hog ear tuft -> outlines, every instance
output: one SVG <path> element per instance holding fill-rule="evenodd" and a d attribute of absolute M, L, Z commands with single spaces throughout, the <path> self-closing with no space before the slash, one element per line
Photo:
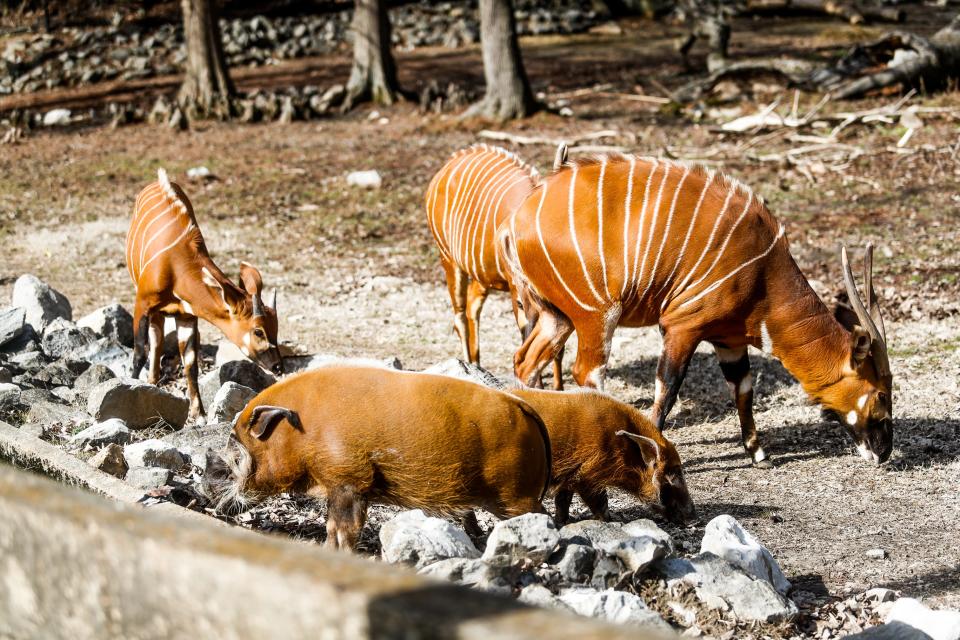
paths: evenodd
<path fill-rule="evenodd" d="M 302 425 L 297 413 L 282 407 L 264 405 L 256 407 L 253 411 L 250 420 L 250 433 L 255 437 L 262 440 L 267 439 L 278 422 L 282 419 L 287 419 L 290 424 L 299 430 L 302 430 Z"/>
<path fill-rule="evenodd" d="M 660 457 L 660 447 L 658 443 L 651 438 L 623 430 L 618 430 L 615 435 L 627 437 L 637 445 L 646 466 L 653 466 Z"/>

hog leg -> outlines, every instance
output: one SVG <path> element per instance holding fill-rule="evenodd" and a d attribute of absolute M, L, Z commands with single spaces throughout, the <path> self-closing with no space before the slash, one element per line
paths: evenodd
<path fill-rule="evenodd" d="M 469 510 L 460 517 L 462 525 L 467 534 L 473 537 L 483 537 L 484 532 L 477 520 L 475 512 L 473 510 Z"/>
<path fill-rule="evenodd" d="M 610 521 L 608 498 L 607 491 L 603 488 L 594 488 L 581 486 L 576 491 L 596 519 L 606 522 Z"/>
<path fill-rule="evenodd" d="M 366 519 L 368 502 L 366 498 L 350 486 L 340 486 L 330 491 L 328 495 L 327 534 L 326 547 L 334 549 L 353 550 Z"/>
<path fill-rule="evenodd" d="M 555 512 L 555 521 L 557 525 L 564 526 L 569 520 L 569 510 L 573 495 L 573 491 L 565 488 L 557 490 L 554 498 Z"/>

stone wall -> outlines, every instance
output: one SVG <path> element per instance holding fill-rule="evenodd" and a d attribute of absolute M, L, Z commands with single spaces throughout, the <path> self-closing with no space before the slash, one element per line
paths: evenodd
<path fill-rule="evenodd" d="M 215 525 L 202 519 L 174 517 L 115 502 L 2 464 L 0 468 L 0 624 L 0 637 L 27 638 L 208 638 L 487 638 L 651 638 L 635 629 L 619 629 L 587 620 L 526 607 L 514 601 L 424 579 L 409 571 L 283 539 Z"/>

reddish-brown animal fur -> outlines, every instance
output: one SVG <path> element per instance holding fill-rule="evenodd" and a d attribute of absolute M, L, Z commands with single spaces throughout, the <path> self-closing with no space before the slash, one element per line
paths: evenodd
<path fill-rule="evenodd" d="M 370 367 L 335 365 L 285 378 L 256 396 L 236 419 L 233 436 L 253 460 L 247 476 L 239 479 L 243 493 L 254 495 L 300 492 L 328 497 L 328 545 L 349 549 L 356 541 L 369 503 L 391 504 L 438 513 L 463 515 L 479 506 L 502 518 L 543 511 L 541 500 L 550 478 L 550 449 L 545 429 L 534 411 L 522 401 L 509 394 L 453 378 Z M 223 493 L 215 487 L 226 480 L 222 464 L 208 458 L 208 485 L 212 494 Z"/>
<path fill-rule="evenodd" d="M 606 488 L 616 487 L 638 498 L 672 520 L 684 522 L 695 517 L 695 510 L 684 479 L 680 458 L 674 445 L 637 409 L 599 392 L 589 391 L 566 393 L 529 389 L 516 389 L 509 392 L 525 400 L 540 416 L 547 428 L 550 437 L 553 467 L 551 490 L 555 492 L 556 518 L 559 525 L 567 522 L 573 493 L 577 493 L 596 518 L 609 520 Z"/>
<path fill-rule="evenodd" d="M 659 325 L 664 343 L 658 369 L 652 418 L 661 430 L 676 397 L 690 359 L 700 341 L 712 342 L 738 408 L 744 445 L 756 464 L 770 465 L 757 439 L 752 413 L 752 389 L 747 346 L 768 347 L 799 380 L 808 394 L 845 425 L 863 456 L 880 462 L 888 457 L 892 446 L 892 384 L 882 327 L 867 268 L 867 305 L 862 305 L 844 256 L 844 272 L 856 324 L 838 322 L 809 286 L 790 254 L 783 229 L 760 199 L 745 187 L 710 171 L 667 161 L 617 156 L 574 162 L 543 180 L 501 230 L 498 244 L 520 295 L 534 297 L 540 310 L 539 321 L 515 356 L 515 373 L 528 385 L 575 329 L 578 336 L 578 351 L 573 373 L 578 384 L 601 387 L 615 327 Z"/>
<path fill-rule="evenodd" d="M 510 282 L 509 275 L 496 250 L 496 231 L 536 185 L 539 177 L 536 169 L 526 164 L 515 155 L 501 148 L 480 144 L 456 152 L 433 178 L 425 194 L 425 206 L 428 223 L 437 245 L 454 312 L 454 327 L 460 339 L 464 360 L 479 364 L 479 320 L 483 305 L 491 289 L 510 292 L 517 324 L 523 334 L 526 325 L 535 323 L 534 310 L 521 308 Z M 560 365 L 561 353 L 554 365 L 554 387 L 562 388 Z M 562 144 L 557 153 L 558 163 L 566 158 L 566 147 Z"/>
<path fill-rule="evenodd" d="M 202 318 L 215 325 L 249 357 L 264 367 L 278 371 L 283 367 L 277 344 L 277 320 L 275 299 L 268 305 L 262 301 L 262 278 L 257 268 L 241 262 L 241 288 L 231 282 L 210 258 L 189 200 L 179 185 L 169 182 L 165 170 L 158 171 L 158 181 L 147 186 L 138 195 L 126 242 L 126 264 L 136 287 L 136 301 L 134 313 L 135 344 L 132 375 L 137 378 L 147 359 L 146 348 L 149 333 L 150 349 L 149 381 L 154 384 L 159 380 L 162 349 L 163 317 L 175 317 L 178 330 L 178 343 L 191 401 L 191 417 L 196 418 L 204 413 L 197 385 L 199 339 L 197 329 L 197 317 Z"/>

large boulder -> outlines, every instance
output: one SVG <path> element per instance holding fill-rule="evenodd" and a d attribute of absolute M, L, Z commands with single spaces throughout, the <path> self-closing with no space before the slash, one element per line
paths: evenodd
<path fill-rule="evenodd" d="M 752 534 L 744 529 L 736 519 L 729 515 L 721 515 L 716 517 L 707 524 L 701 546 L 701 552 L 709 552 L 724 559 L 748 573 L 773 585 L 778 592 L 785 595 L 791 586 L 773 556 Z"/>
<path fill-rule="evenodd" d="M 248 387 L 232 382 L 226 382 L 217 392 L 211 405 L 206 409 L 213 422 L 232 422 L 235 417 L 257 393 Z"/>
<path fill-rule="evenodd" d="M 419 568 L 450 558 L 461 558 L 474 559 L 481 555 L 465 532 L 445 520 L 427 516 L 420 510 L 412 510 L 399 513 L 381 527 L 379 534 L 384 559 L 390 562 L 400 562 L 413 565 Z"/>
<path fill-rule="evenodd" d="M 797 614 L 798 610 L 795 604 L 781 595 L 769 582 L 755 577 L 714 554 L 708 552 L 689 558 L 672 558 L 658 562 L 658 568 L 667 580 L 669 587 L 681 582 L 692 586 L 701 602 L 708 607 L 733 614 L 737 619 L 749 621 L 776 622 L 791 619 Z"/>
<path fill-rule="evenodd" d="M 671 536 L 650 519 L 638 519 L 627 523 L 622 526 L 622 532 L 628 536 L 637 537 L 649 537 L 661 542 L 669 548 L 670 552 L 674 551 L 675 547 Z"/>
<path fill-rule="evenodd" d="M 228 361 L 215 368 L 200 378 L 199 382 L 201 399 L 205 407 L 211 407 L 217 393 L 225 383 L 232 382 L 249 388 L 258 393 L 276 382 L 276 378 L 251 360 L 242 360 Z"/>
<path fill-rule="evenodd" d="M 18 307 L 12 307 L 0 312 L 0 348 L 21 336 L 27 330 L 26 315 L 25 309 Z"/>
<path fill-rule="evenodd" d="M 27 324 L 31 325 L 36 333 L 41 334 L 48 325 L 56 318 L 72 320 L 72 310 L 69 300 L 62 294 L 33 275 L 26 274 L 19 277 L 14 284 L 12 298 L 12 306 L 24 309 Z"/>
<path fill-rule="evenodd" d="M 552 518 L 545 514 L 529 513 L 520 516 L 498 522 L 489 535 L 482 559 L 487 563 L 498 566 L 511 566 L 526 562 L 537 565 L 546 561 L 556 548 L 560 541 L 560 537 Z"/>
<path fill-rule="evenodd" d="M 176 471 L 188 461 L 177 448 L 157 439 L 149 439 L 137 443 L 129 444 L 124 447 L 124 457 L 131 468 L 138 467 L 157 467 Z"/>
<path fill-rule="evenodd" d="M 186 421 L 189 409 L 189 401 L 185 398 L 174 395 L 152 385 L 133 380 L 112 379 L 98 385 L 90 391 L 87 403 L 88 412 L 99 422 L 112 418 L 122 419 L 131 430 L 138 430 L 152 427 L 162 420 L 178 429 L 182 427 Z"/>
<path fill-rule="evenodd" d="M 77 321 L 78 327 L 91 329 L 94 333 L 101 337 L 109 338 L 126 347 L 133 347 L 134 334 L 133 327 L 133 319 L 130 313 L 121 305 L 114 303 L 96 310 Z"/>
<path fill-rule="evenodd" d="M 639 596 L 622 591 L 610 590 L 598 591 L 583 588 L 567 589 L 558 599 L 579 615 L 594 617 L 614 623 L 632 625 L 672 634 L 674 629 L 655 612 L 650 610 Z"/>
<path fill-rule="evenodd" d="M 960 612 L 956 611 L 930 609 L 914 598 L 901 598 L 894 603 L 885 621 L 887 624 L 902 623 L 928 635 L 933 640 L 960 640 Z"/>

